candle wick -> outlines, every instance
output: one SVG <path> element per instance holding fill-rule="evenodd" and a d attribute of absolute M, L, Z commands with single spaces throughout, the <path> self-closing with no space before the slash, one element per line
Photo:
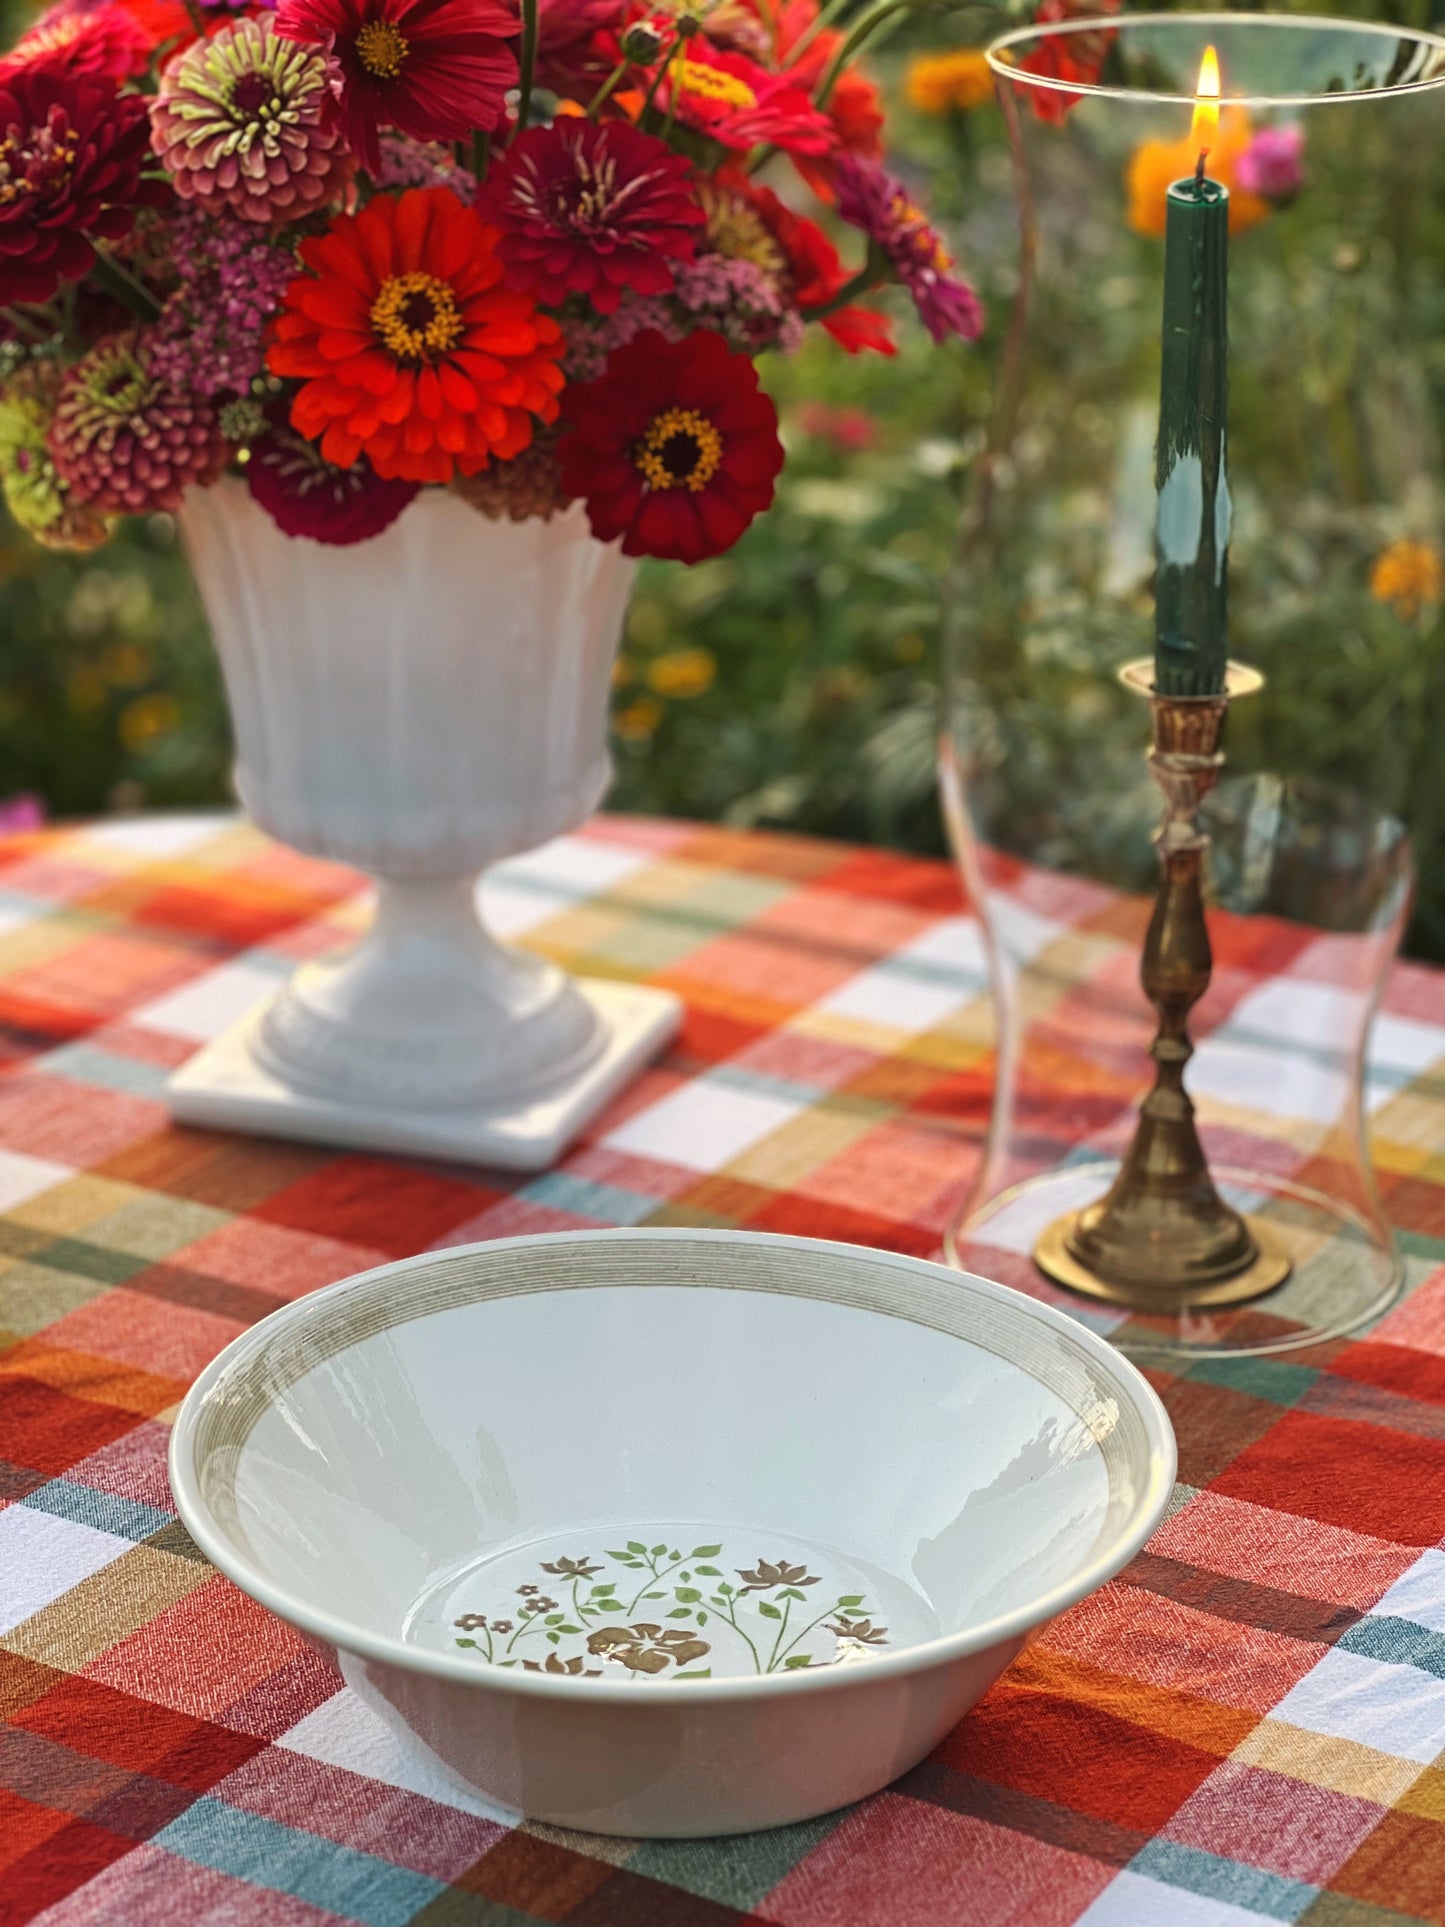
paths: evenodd
<path fill-rule="evenodd" d="M 1206 171 L 1206 164 L 1210 150 L 1206 148 L 1200 151 L 1196 165 L 1194 180 L 1195 195 L 1197 199 L 1202 197 Z"/>

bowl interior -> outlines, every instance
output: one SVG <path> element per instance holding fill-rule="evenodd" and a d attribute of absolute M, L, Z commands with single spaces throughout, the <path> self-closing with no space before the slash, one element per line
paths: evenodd
<path fill-rule="evenodd" d="M 1162 1476 L 1143 1385 L 1094 1341 L 1001 1289 L 880 1254 L 815 1244 L 656 1233 L 516 1241 L 391 1266 L 294 1306 L 240 1343 L 203 1395 L 190 1449 L 204 1508 L 226 1556 L 288 1598 L 374 1638 L 401 1639 L 462 1661 L 638 1680 L 765 1673 L 867 1660 L 1018 1613 L 1072 1582 L 1130 1532 Z"/>

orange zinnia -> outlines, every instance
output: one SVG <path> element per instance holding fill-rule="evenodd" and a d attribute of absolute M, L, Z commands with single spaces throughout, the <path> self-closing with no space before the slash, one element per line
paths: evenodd
<path fill-rule="evenodd" d="M 530 445 L 537 420 L 550 423 L 559 412 L 561 328 L 526 295 L 507 289 L 496 249 L 498 234 L 445 187 L 374 196 L 358 216 L 336 216 L 323 236 L 302 241 L 298 250 L 307 270 L 290 283 L 274 325 L 267 363 L 274 374 L 304 381 L 291 406 L 291 424 L 338 467 L 348 468 L 364 454 L 381 478 L 441 483 L 480 472 L 492 457 L 509 460 Z"/>
<path fill-rule="evenodd" d="M 1199 152 L 1192 137 L 1175 142 L 1146 141 L 1136 149 L 1129 164 L 1126 184 L 1129 201 L 1128 220 L 1135 232 L 1150 238 L 1163 238 L 1166 228 L 1168 187 L 1175 181 L 1193 175 Z M 1236 184 L 1236 169 L 1254 134 L 1249 117 L 1241 108 L 1225 108 L 1207 160 L 1207 173 L 1230 191 L 1229 228 L 1233 235 L 1264 219 L 1271 211 L 1268 201 Z"/>

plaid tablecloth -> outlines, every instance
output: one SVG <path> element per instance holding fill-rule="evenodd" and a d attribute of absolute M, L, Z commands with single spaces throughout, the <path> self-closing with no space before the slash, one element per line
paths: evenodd
<path fill-rule="evenodd" d="M 1445 978 L 1404 968 L 1387 998 L 1391 1068 L 1373 1117 L 1385 1187 L 1410 1255 L 1410 1294 L 1369 1337 L 1299 1360 L 1214 1361 L 1158 1381 L 1179 1432 L 1181 1481 L 1171 1517 L 1120 1580 L 1055 1623 L 929 1761 L 859 1809 L 736 1841 L 632 1844 L 507 1823 L 409 1760 L 312 1651 L 208 1568 L 174 1517 L 164 1469 L 168 1422 L 194 1373 L 248 1323 L 304 1291 L 404 1252 L 505 1233 L 602 1224 L 722 1224 L 819 1234 L 929 1254 L 974 1165 L 987 1105 L 978 944 L 947 867 L 816 843 L 611 819 L 508 868 L 490 888 L 496 922 L 574 967 L 670 984 L 689 1004 L 684 1036 L 553 1173 L 527 1180 L 170 1128 L 158 1094 L 169 1068 L 362 914 L 354 877 L 285 852 L 228 819 L 150 819 L 13 839 L 0 853 L 0 1775 L 0 1922 L 427 1926 L 718 1927 L 741 1917 L 790 1927 L 1243 1927 L 1267 1921 L 1370 1927 L 1445 1917 Z"/>

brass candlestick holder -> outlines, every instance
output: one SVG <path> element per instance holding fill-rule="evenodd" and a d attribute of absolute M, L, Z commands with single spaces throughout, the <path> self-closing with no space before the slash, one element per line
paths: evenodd
<path fill-rule="evenodd" d="M 1184 1087 L 1184 1069 L 1194 1050 L 1187 1029 L 1188 1015 L 1208 987 L 1213 967 L 1203 897 L 1204 862 L 1210 839 L 1198 822 L 1200 807 L 1216 785 L 1225 759 L 1218 743 L 1229 704 L 1262 688 L 1263 678 L 1251 668 L 1229 664 L 1225 691 L 1218 696 L 1168 697 L 1154 693 L 1152 660 L 1128 664 L 1120 673 L 1125 685 L 1150 700 L 1153 736 L 1149 767 L 1166 800 L 1163 822 L 1157 834 L 1161 879 L 1141 962 L 1141 984 L 1160 1017 L 1151 1053 L 1158 1071 L 1121 1170 L 1106 1196 L 1051 1223 L 1035 1245 L 1034 1260 L 1045 1274 L 1067 1287 L 1139 1311 L 1175 1314 L 1187 1308 L 1239 1303 L 1274 1289 L 1290 1274 L 1291 1261 L 1267 1226 L 1234 1210 L 1216 1190 L 1194 1122 L 1194 1107 Z"/>

